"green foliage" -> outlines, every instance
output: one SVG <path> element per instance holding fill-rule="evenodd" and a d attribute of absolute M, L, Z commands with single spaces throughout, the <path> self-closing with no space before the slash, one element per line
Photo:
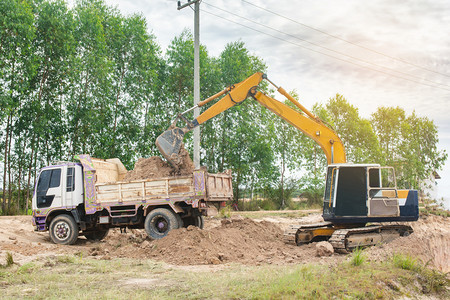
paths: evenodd
<path fill-rule="evenodd" d="M 427 206 L 419 208 L 420 215 L 423 216 L 434 215 L 441 216 L 446 218 L 450 217 L 450 211 L 441 207 L 439 207 L 434 205 L 432 206 Z"/>
<path fill-rule="evenodd" d="M 446 291 L 448 286 L 450 282 L 446 274 L 433 269 L 427 268 L 427 266 L 422 264 L 419 260 L 412 257 L 411 255 L 399 253 L 394 253 L 391 260 L 394 266 L 401 269 L 406 270 L 413 271 L 419 275 L 419 280 L 422 285 L 422 292 L 426 294 L 434 292 L 435 293 L 440 293 Z"/>
<path fill-rule="evenodd" d="M 298 187 L 298 183 L 293 180 L 289 180 L 283 187 L 281 184 L 274 188 L 269 186 L 264 189 L 264 194 L 266 199 L 272 202 L 276 209 L 294 208 L 294 205 L 292 201 L 293 195 L 297 191 Z"/>
<path fill-rule="evenodd" d="M 76 262 L 77 260 L 75 256 L 63 255 L 57 257 L 57 261 L 60 263 L 68 264 L 72 264 Z"/>
<path fill-rule="evenodd" d="M 5 260 L 6 262 L 5 267 L 9 267 L 13 265 L 14 265 L 14 261 L 13 256 L 10 252 L 6 252 L 6 256 Z"/>
<path fill-rule="evenodd" d="M 231 210 L 232 212 L 231 206 L 228 205 L 225 207 L 220 208 L 219 213 L 219 217 L 222 218 L 230 218 L 231 216 Z"/>
<path fill-rule="evenodd" d="M 363 264 L 366 260 L 367 259 L 365 254 L 363 253 L 363 249 L 359 247 L 355 248 L 357 249 L 354 249 L 351 255 L 350 261 L 351 265 L 355 266 L 359 266 Z"/>
<path fill-rule="evenodd" d="M 99 158 L 119 157 L 129 170 L 137 158 L 159 155 L 154 141 L 171 123 L 179 113 L 193 106 L 193 36 L 188 30 L 184 30 L 172 40 L 164 56 L 154 36 L 148 30 L 152 25 L 140 14 L 125 15 L 102 0 L 85 0 L 69 5 L 64 0 L 11 0 L 0 2 L 0 161 L 3 170 L 0 197 L 0 214 L 14 214 L 29 210 L 37 170 L 57 160 L 72 160 L 74 154 L 86 153 Z M 264 190 L 264 200 L 251 200 L 247 206 L 252 209 L 271 209 L 298 208 L 291 200 L 294 194 L 301 193 L 309 199 L 307 205 L 320 205 L 324 178 L 325 156 L 316 143 L 251 99 L 226 111 L 202 125 L 201 143 L 202 147 L 201 161 L 212 173 L 232 169 L 235 201 Z M 380 107 L 369 120 L 360 116 L 358 110 L 340 94 L 323 105 L 316 104 L 311 111 L 335 129 L 345 145 L 349 161 L 387 164 L 395 167 L 400 188 L 421 188 L 432 172 L 440 170 L 447 158 L 447 152 L 437 148 L 438 141 L 437 128 L 433 121 L 415 114 L 407 115 L 402 108 Z M 228 43 L 218 57 L 211 56 L 204 45 L 200 46 L 201 99 L 206 98 L 233 84 L 238 83 L 257 71 L 265 72 L 267 67 L 262 59 L 250 53 L 243 41 Z M 192 147 L 192 134 L 187 134 L 185 142 L 189 151 Z M 259 88 L 268 94 L 272 93 L 265 82 Z M 302 102 L 299 96 L 294 90 L 292 96 Z M 284 103 L 297 110 L 291 102 Z M 209 108 L 214 103 L 209 103 L 202 110 Z"/>
<path fill-rule="evenodd" d="M 392 259 L 393 264 L 397 267 L 402 269 L 414 271 L 418 271 L 420 268 L 418 261 L 418 260 L 413 258 L 412 256 L 399 253 L 394 253 Z"/>
<path fill-rule="evenodd" d="M 77 260 L 73 263 L 59 263 L 57 257 L 51 257 L 45 260 L 39 260 L 21 267 L 0 270 L 0 277 L 2 285 L 2 298 L 12 299 L 23 298 L 127 298 L 166 299 L 170 298 L 191 299 L 205 298 L 244 299 L 376 299 L 419 298 L 423 296 L 430 298 L 448 299 L 449 294 L 448 290 L 449 282 L 445 274 L 426 268 L 420 273 L 395 267 L 391 262 L 371 262 L 355 267 L 348 263 L 318 264 L 290 264 L 281 266 L 264 264 L 260 266 L 252 266 L 231 264 L 225 268 L 215 268 L 213 277 L 210 268 L 192 270 L 143 259 L 138 261 L 126 258 L 109 260 L 93 259 Z M 163 284 L 153 284 L 151 289 L 146 284 L 135 284 L 131 282 L 125 282 L 124 278 L 135 278 L 138 273 L 142 283 L 147 279 L 149 284 L 154 283 L 155 277 Z M 57 283 L 56 287 L 50 283 Z"/>
<path fill-rule="evenodd" d="M 380 107 L 372 116 L 371 120 L 374 125 L 375 131 L 379 139 L 382 152 L 380 159 L 374 161 L 382 164 L 394 166 L 396 171 L 397 179 L 397 185 L 401 188 L 407 188 L 422 189 L 426 180 L 436 171 L 440 170 L 443 166 L 448 156 L 446 151 L 437 149 L 438 139 L 438 133 L 437 128 L 434 122 L 425 117 L 418 117 L 414 111 L 409 117 L 402 108 Z"/>
<path fill-rule="evenodd" d="M 370 121 L 359 116 L 358 109 L 352 105 L 341 95 L 337 94 L 335 98 L 330 99 L 326 106 L 328 113 L 330 122 L 342 140 L 345 146 L 348 161 L 356 163 L 368 163 L 373 162 L 379 155 L 379 142 L 374 132 Z"/>

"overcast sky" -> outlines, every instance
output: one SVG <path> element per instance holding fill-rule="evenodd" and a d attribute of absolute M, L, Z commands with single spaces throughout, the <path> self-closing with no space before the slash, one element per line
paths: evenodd
<path fill-rule="evenodd" d="M 383 0 L 362 1 L 356 0 L 305 0 L 301 1 L 283 0 L 227 0 L 204 0 L 200 5 L 200 40 L 212 56 L 218 56 L 227 43 L 242 40 L 250 51 L 264 60 L 268 67 L 267 73 L 270 79 L 287 90 L 297 90 L 304 105 L 310 107 L 317 102 L 323 103 L 339 92 L 352 104 L 359 108 L 361 114 L 367 118 L 380 106 L 400 106 L 410 113 L 414 111 L 419 115 L 433 119 L 438 126 L 441 149 L 450 150 L 450 0 L 416 0 L 395 1 Z M 146 17 L 149 29 L 155 36 L 164 52 L 171 40 L 186 28 L 193 30 L 194 12 L 188 7 L 178 11 L 176 0 L 105 0 L 109 4 L 118 7 L 123 14 L 141 13 Z M 450 163 L 447 163 L 438 182 L 438 196 L 446 198 L 450 202 L 450 183 Z M 298 24 L 298 22 L 381 53 L 410 63 L 405 63 L 350 44 Z M 282 16 L 281 17 L 246 3 L 250 2 Z M 263 24 L 269 28 L 258 25 L 252 22 Z M 251 27 L 261 32 L 254 31 L 246 27 Z M 393 74 L 398 77 L 389 76 L 385 73 Z M 341 60 L 351 61 L 355 64 L 348 63 Z"/>

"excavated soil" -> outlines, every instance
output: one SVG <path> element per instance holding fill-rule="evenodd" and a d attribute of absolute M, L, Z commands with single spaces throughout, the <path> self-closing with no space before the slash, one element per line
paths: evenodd
<path fill-rule="evenodd" d="M 148 179 L 165 177 L 181 175 L 187 175 L 192 174 L 194 169 L 194 165 L 187 150 L 182 146 L 180 150 L 180 155 L 182 158 L 182 163 L 178 169 L 176 169 L 169 164 L 168 162 L 164 161 L 161 157 L 157 156 L 146 158 L 139 158 L 135 165 L 134 169 L 130 171 L 125 175 L 124 180 L 128 181 L 144 179 Z"/>
<path fill-rule="evenodd" d="M 115 248 L 118 238 L 110 236 L 106 243 L 104 250 L 110 255 L 131 255 L 135 257 L 142 257 L 165 261 L 172 264 L 183 265 L 221 264 L 231 262 L 237 262 L 245 264 L 259 264 L 263 263 L 274 264 L 285 264 L 321 259 L 315 257 L 315 245 L 307 245 L 301 249 L 295 246 L 284 244 L 282 237 L 282 230 L 276 224 L 265 221 L 257 222 L 250 219 L 235 218 L 222 220 L 220 226 L 203 230 L 192 226 L 175 230 L 169 233 L 167 237 L 160 240 L 139 242 L 146 238 L 144 232 L 134 232 L 127 238 L 137 243 L 121 250 Z"/>
<path fill-rule="evenodd" d="M 111 230 L 105 240 L 100 242 L 90 242 L 81 236 L 73 246 L 56 245 L 51 242 L 47 233 L 34 233 L 30 216 L 0 217 L 0 264 L 4 263 L 5 252 L 12 253 L 15 261 L 20 264 L 45 256 L 66 254 L 83 253 L 83 257 L 89 256 L 101 259 L 111 259 L 122 257 L 163 261 L 175 265 L 201 265 L 239 263 L 248 265 L 271 264 L 279 265 L 305 263 L 319 263 L 334 264 L 346 259 L 347 255 L 334 254 L 330 257 L 316 257 L 315 243 L 298 247 L 284 243 L 282 237 L 283 228 L 289 223 L 298 224 L 318 221 L 321 217 L 316 214 L 295 220 L 281 217 L 259 220 L 246 219 L 238 217 L 224 220 L 212 219 L 205 219 L 205 229 L 201 230 L 195 227 L 184 228 L 171 231 L 168 236 L 160 240 L 150 240 L 144 230 L 129 230 L 122 234 L 119 229 Z M 449 218 L 434 216 L 428 216 L 410 224 L 415 232 L 407 237 L 401 237 L 387 244 L 378 245 L 365 250 L 368 259 L 384 261 L 391 258 L 393 253 L 406 253 L 443 272 L 450 272 L 450 233 Z"/>
<path fill-rule="evenodd" d="M 374 260 L 383 261 L 389 259 L 393 253 L 400 253 L 407 254 L 414 258 L 419 260 L 423 263 L 432 266 L 445 273 L 450 272 L 450 218 L 431 215 L 429 216 L 424 216 L 417 222 L 408 223 L 413 227 L 414 232 L 407 237 L 400 237 L 389 243 L 366 249 L 369 259 Z"/>

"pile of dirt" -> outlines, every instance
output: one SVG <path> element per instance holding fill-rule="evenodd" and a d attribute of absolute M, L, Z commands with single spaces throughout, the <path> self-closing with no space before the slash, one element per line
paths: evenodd
<path fill-rule="evenodd" d="M 391 258 L 394 253 L 400 253 L 409 255 L 415 259 L 419 259 L 423 263 L 433 267 L 445 273 L 450 272 L 450 218 L 432 215 L 428 216 L 423 216 L 416 222 L 408 223 L 415 230 L 412 234 L 406 237 L 400 237 L 389 243 L 376 246 L 367 249 L 366 252 L 370 260 L 383 261 Z"/>
<path fill-rule="evenodd" d="M 128 181 L 135 180 L 151 178 L 163 177 L 167 177 L 173 175 L 173 169 L 168 163 L 164 161 L 158 156 L 154 156 L 147 158 L 139 158 L 135 165 L 134 169 L 130 171 L 125 175 L 124 180 Z"/>
<path fill-rule="evenodd" d="M 167 237 L 159 240 L 150 240 L 143 229 L 128 229 L 126 233 L 121 233 L 119 229 L 111 229 L 109 234 L 102 242 L 91 242 L 80 236 L 76 244 L 72 246 L 52 244 L 47 232 L 33 232 L 30 216 L 0 217 L 0 258 L 11 252 L 16 262 L 22 264 L 42 256 L 79 253 L 101 259 L 112 259 L 121 257 L 158 260 L 177 265 L 197 265 L 239 263 L 248 265 L 269 264 L 279 265 L 305 263 L 320 263 L 335 264 L 346 259 L 347 255 L 335 254 L 329 257 L 316 257 L 316 243 L 299 246 L 288 245 L 283 242 L 283 227 L 287 224 L 302 224 L 306 221 L 315 221 L 320 215 L 316 214 L 295 220 L 286 218 L 275 222 L 264 220 L 259 221 L 237 217 L 222 220 L 212 219 L 205 219 L 205 229 L 201 230 L 195 227 L 183 228 L 171 231 Z M 415 232 L 407 237 L 401 237 L 387 244 L 382 244 L 369 248 L 364 251 L 369 260 L 384 261 L 390 259 L 394 253 L 408 254 L 443 272 L 450 272 L 450 218 L 435 216 L 424 216 L 417 222 L 410 223 Z"/>
<path fill-rule="evenodd" d="M 192 174 L 194 169 L 194 165 L 188 151 L 182 146 L 179 153 L 182 158 L 182 163 L 178 169 L 176 169 L 167 162 L 162 159 L 161 157 L 157 156 L 146 158 L 139 158 L 135 165 L 134 169 L 130 171 L 125 175 L 124 180 L 127 181 L 156 178 L 181 175 L 187 175 Z"/>
<path fill-rule="evenodd" d="M 286 245 L 283 241 L 283 233 L 279 226 L 273 223 L 265 221 L 257 222 L 250 219 L 236 218 L 223 220 L 220 226 L 209 229 L 201 229 L 192 226 L 171 231 L 164 239 L 151 241 L 146 238 L 145 231 L 135 230 L 125 235 L 116 232 L 108 236 L 104 243 L 93 249 L 90 255 L 97 255 L 103 258 L 122 257 L 149 258 L 164 261 L 171 264 L 182 265 L 193 265 L 216 264 L 235 262 L 246 264 L 255 265 L 266 263 L 271 264 L 284 264 L 315 261 L 331 258 L 322 258 L 316 257 L 315 245 L 306 245 L 300 248 L 292 245 Z"/>

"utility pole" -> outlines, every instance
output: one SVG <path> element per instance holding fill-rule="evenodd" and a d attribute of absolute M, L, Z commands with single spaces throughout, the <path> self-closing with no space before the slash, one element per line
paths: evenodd
<path fill-rule="evenodd" d="M 199 24 L 200 0 L 190 0 L 185 4 L 181 5 L 181 1 L 178 1 L 178 11 L 188 6 L 194 5 L 194 107 L 198 104 L 200 100 L 200 78 L 199 47 Z M 194 128 L 194 142 L 193 140 L 194 147 L 193 160 L 195 169 L 200 168 L 200 127 L 198 126 Z M 194 109 L 194 120 L 199 116 L 200 109 L 198 107 Z"/>

